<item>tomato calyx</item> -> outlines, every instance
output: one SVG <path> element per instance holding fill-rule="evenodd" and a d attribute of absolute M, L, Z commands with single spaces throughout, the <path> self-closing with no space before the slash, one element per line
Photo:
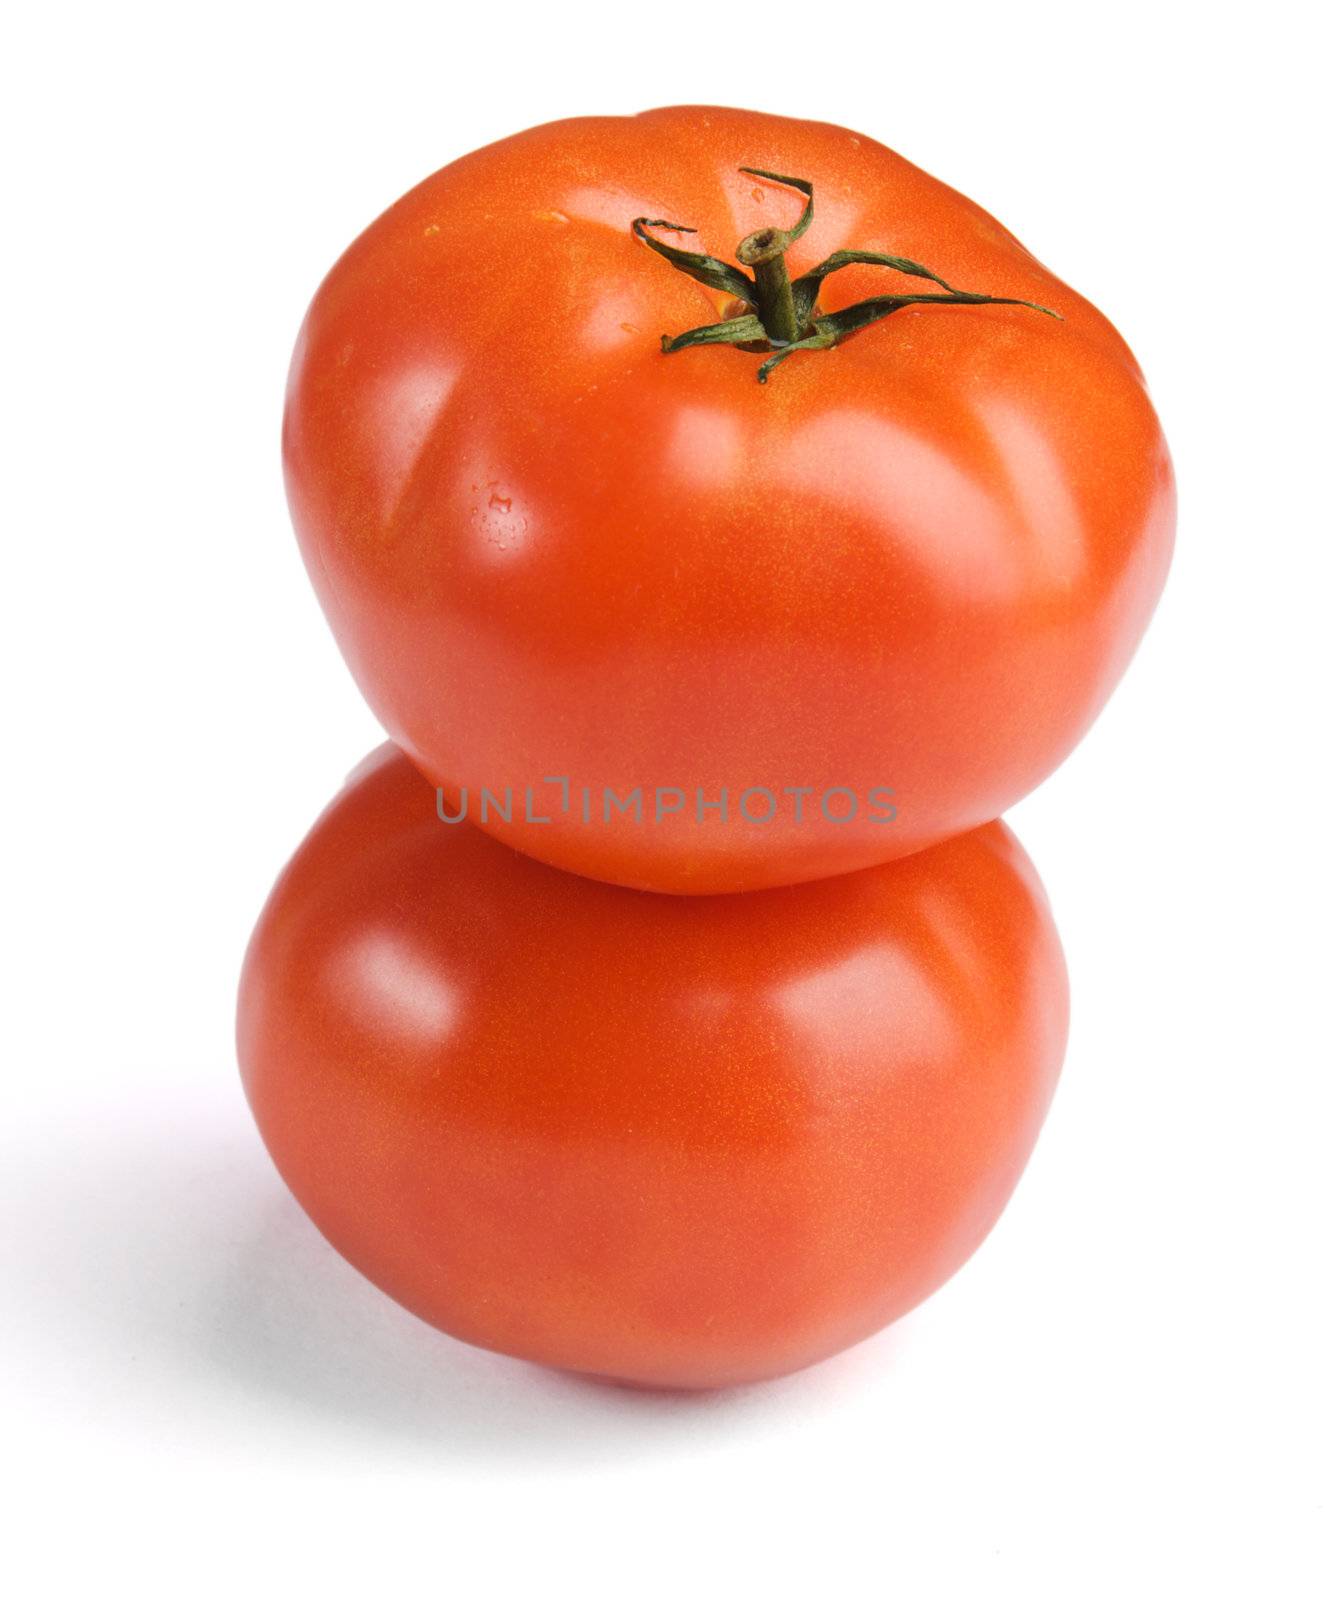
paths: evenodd
<path fill-rule="evenodd" d="M 695 229 L 660 219 L 637 218 L 631 223 L 634 234 L 680 272 L 735 298 L 734 314 L 717 323 L 700 326 L 674 336 L 662 335 L 661 348 L 664 355 L 698 345 L 728 344 L 759 353 L 772 352 L 756 371 L 762 385 L 780 363 L 798 351 L 831 348 L 842 339 L 911 304 L 1007 305 L 1028 308 L 1061 320 L 1060 314 L 1035 302 L 959 290 L 923 264 L 907 258 L 871 251 L 839 250 L 794 281 L 788 276 L 784 252 L 809 229 L 814 213 L 813 185 L 810 181 L 743 166 L 740 172 L 794 188 L 806 197 L 802 214 L 791 230 L 764 228 L 743 238 L 734 251 L 738 262 L 751 269 L 752 276 L 718 258 L 684 250 L 658 240 L 648 229 L 691 234 Z M 851 265 L 878 265 L 937 284 L 943 292 L 873 296 L 834 313 L 820 314 L 816 304 L 824 278 Z"/>

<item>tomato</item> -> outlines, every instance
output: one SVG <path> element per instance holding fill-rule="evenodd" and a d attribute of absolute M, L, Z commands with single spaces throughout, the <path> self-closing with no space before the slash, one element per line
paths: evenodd
<path fill-rule="evenodd" d="M 1174 513 L 1171 463 L 1136 360 L 1111 325 L 978 207 L 877 143 L 834 126 L 732 110 L 683 108 L 541 126 L 454 162 L 401 199 L 348 249 L 316 294 L 297 343 L 287 398 L 285 458 L 290 504 L 309 571 L 357 682 L 388 731 L 435 784 L 454 787 L 480 825 L 540 859 L 600 879 L 673 892 L 712 892 L 806 881 L 901 856 L 994 818 L 1052 771 L 1090 724 L 1134 651 L 1169 565 Z M 889 303 L 887 318 L 827 348 L 801 348 L 759 383 L 772 344 L 660 349 L 660 340 L 743 311 L 734 245 L 749 230 L 789 230 L 804 190 L 741 169 L 767 169 L 813 183 L 815 217 L 780 259 L 798 276 L 842 248 L 895 253 L 961 289 L 1049 308 L 956 300 L 913 272 L 857 263 L 824 278 L 802 331 L 863 301 L 933 290 L 938 303 Z M 728 259 L 713 287 L 661 260 L 644 242 Z"/>
<path fill-rule="evenodd" d="M 428 784 L 389 746 L 368 760 L 317 823 L 278 882 L 253 935 L 242 978 L 237 1036 L 245 1087 L 267 1146 L 294 1194 L 335 1248 L 396 1300 L 457 1338 L 538 1362 L 648 1385 L 705 1387 L 767 1377 L 806 1365 L 869 1335 L 928 1295 L 970 1255 L 1001 1211 L 1032 1148 L 1059 1070 L 1066 1028 L 1066 974 L 1036 873 L 1006 827 L 997 822 L 898 863 L 803 886 L 730 896 L 681 897 L 642 893 L 559 872 L 504 847 L 471 825 L 442 825 Z"/>

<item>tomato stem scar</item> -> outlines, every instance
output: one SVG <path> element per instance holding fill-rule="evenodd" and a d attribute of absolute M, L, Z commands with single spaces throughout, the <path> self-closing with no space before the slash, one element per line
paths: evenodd
<path fill-rule="evenodd" d="M 806 197 L 801 216 L 790 231 L 767 226 L 743 238 L 735 249 L 736 260 L 754 276 L 717 258 L 677 248 L 656 238 L 649 229 L 692 234 L 693 229 L 657 219 L 637 218 L 631 223 L 634 234 L 681 272 L 744 303 L 749 312 L 661 339 L 663 354 L 702 344 L 730 344 L 767 355 L 756 374 L 763 384 L 777 365 L 799 350 L 829 349 L 843 338 L 906 306 L 918 304 L 1006 305 L 1024 307 L 1061 320 L 1060 314 L 1034 302 L 959 290 L 925 266 L 908 258 L 869 251 L 839 250 L 799 278 L 791 280 L 784 260 L 787 250 L 809 227 L 815 214 L 812 182 L 746 166 L 739 171 L 796 189 Z M 824 278 L 848 265 L 878 265 L 937 284 L 943 292 L 871 297 L 832 314 L 821 314 L 816 301 Z"/>

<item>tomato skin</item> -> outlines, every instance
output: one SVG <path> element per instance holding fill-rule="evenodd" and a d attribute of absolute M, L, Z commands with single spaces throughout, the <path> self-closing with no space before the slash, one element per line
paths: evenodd
<path fill-rule="evenodd" d="M 1005 825 L 990 825 L 902 862 L 814 884 L 744 895 L 686 899 L 622 889 L 552 870 L 468 827 L 440 824 L 429 787 L 389 745 L 366 762 L 316 824 L 280 879 L 256 927 L 241 981 L 237 1037 L 245 1087 L 262 1134 L 289 1187 L 330 1242 L 385 1291 L 448 1334 L 530 1360 L 648 1385 L 706 1387 L 768 1377 L 814 1362 L 874 1332 L 928 1295 L 966 1259 L 998 1216 L 1030 1152 L 1058 1074 L 1066 1030 L 1066 975 L 1035 871 Z"/>
<path fill-rule="evenodd" d="M 675 107 L 634 118 L 586 118 L 540 127 L 467 156 L 423 182 L 368 229 L 334 267 L 309 309 L 292 364 L 284 435 L 288 495 L 307 566 L 351 671 L 385 727 L 436 785 L 518 794 L 552 774 L 589 789 L 729 790 L 796 785 L 893 790 L 898 815 L 890 825 L 794 818 L 785 804 L 771 823 L 696 824 L 693 811 L 654 824 L 488 817 L 490 831 L 545 861 L 604 880 L 691 894 L 810 880 L 903 855 L 991 819 L 1045 778 L 1086 730 L 1122 672 L 1154 607 L 1170 559 L 1175 505 L 1170 461 L 1136 361 L 1110 324 L 979 208 L 880 145 L 836 127 L 732 110 Z M 794 274 L 844 246 L 917 258 L 961 287 L 1048 303 L 1064 321 L 1010 306 L 911 306 L 830 351 L 794 355 L 761 387 L 754 355 L 728 347 L 661 355 L 658 338 L 718 318 L 724 297 L 679 274 L 630 235 L 633 216 L 665 217 L 697 228 L 695 246 L 725 257 L 748 228 L 794 219 L 800 198 L 736 171 L 743 164 L 806 176 L 816 183 L 816 221 L 787 257 Z M 823 309 L 917 284 L 880 268 L 851 267 L 824 282 Z"/>

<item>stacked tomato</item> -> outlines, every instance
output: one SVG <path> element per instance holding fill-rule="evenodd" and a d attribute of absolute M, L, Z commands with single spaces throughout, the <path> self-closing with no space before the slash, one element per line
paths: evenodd
<path fill-rule="evenodd" d="M 309 572 L 358 684 L 395 742 L 364 762 L 316 824 L 275 887 L 250 946 L 240 997 L 239 1050 L 250 1103 L 281 1174 L 330 1241 L 390 1295 L 451 1334 L 519 1357 L 643 1384 L 705 1387 L 783 1373 L 846 1347 L 915 1305 L 961 1264 L 995 1221 L 1029 1155 L 1062 1062 L 1067 1008 L 1063 960 L 1035 871 L 998 815 L 1051 771 L 1084 732 L 1122 672 L 1153 608 L 1170 558 L 1174 512 L 1170 461 L 1136 361 L 1111 325 L 982 210 L 879 145 L 838 128 L 735 111 L 685 108 L 544 126 L 456 161 L 401 199 L 348 249 L 313 299 L 293 360 L 284 437 L 290 503 Z"/>

